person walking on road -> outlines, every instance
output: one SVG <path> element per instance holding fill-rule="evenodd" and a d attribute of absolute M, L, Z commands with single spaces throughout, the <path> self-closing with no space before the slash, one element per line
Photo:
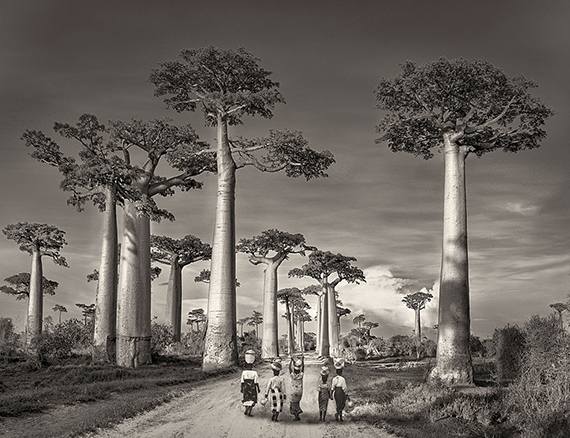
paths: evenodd
<path fill-rule="evenodd" d="M 333 378 L 331 383 L 330 398 L 335 400 L 336 407 L 335 420 L 338 421 L 343 422 L 343 413 L 347 400 L 349 400 L 347 384 L 345 378 L 342 376 L 344 367 L 344 358 L 333 359 L 336 372 L 337 375 Z"/>
<path fill-rule="evenodd" d="M 300 402 L 302 398 L 303 392 L 304 363 L 304 358 L 302 356 L 297 358 L 291 358 L 291 361 L 289 365 L 289 369 L 291 380 L 290 410 L 290 412 L 294 417 L 294 421 L 300 421 L 300 415 L 303 411 L 300 407 Z"/>
<path fill-rule="evenodd" d="M 320 372 L 320 376 L 321 380 L 319 381 L 318 390 L 319 417 L 320 421 L 324 422 L 326 418 L 330 392 L 330 383 L 328 379 L 330 371 L 327 366 L 323 366 Z"/>
<path fill-rule="evenodd" d="M 286 399 L 285 384 L 284 379 L 280 375 L 282 368 L 281 361 L 277 360 L 270 365 L 273 372 L 273 377 L 268 382 L 265 392 L 265 398 L 271 401 L 272 413 L 271 421 L 278 422 L 278 415 L 282 412 L 284 403 Z"/>
<path fill-rule="evenodd" d="M 253 408 L 257 402 L 257 395 L 260 390 L 258 382 L 258 375 L 257 371 L 253 370 L 253 363 L 255 359 L 255 353 L 252 349 L 245 352 L 245 369 L 242 373 L 241 378 L 241 393 L 243 394 L 242 401 L 245 408 L 244 414 L 251 417 Z"/>

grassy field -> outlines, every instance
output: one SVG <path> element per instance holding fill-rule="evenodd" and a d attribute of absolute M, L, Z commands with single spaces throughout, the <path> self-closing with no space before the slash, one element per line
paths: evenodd
<path fill-rule="evenodd" d="M 195 358 L 163 359 L 156 363 L 135 369 L 126 369 L 108 365 L 89 365 L 89 358 L 78 358 L 70 361 L 66 365 L 37 368 L 35 362 L 13 360 L 0 362 L 0 436 L 7 426 L 14 427 L 17 422 L 11 420 L 25 418 L 29 419 L 28 423 L 33 423 L 34 418 L 42 424 L 41 413 L 49 411 L 52 420 L 30 432 L 35 437 L 77 436 L 100 427 L 104 427 L 153 408 L 195 385 L 220 375 L 235 372 L 231 369 L 223 372 L 204 373 L 200 368 L 200 360 Z M 56 418 L 52 408 L 64 409 L 60 419 Z M 27 436 L 23 429 L 16 436 Z"/>

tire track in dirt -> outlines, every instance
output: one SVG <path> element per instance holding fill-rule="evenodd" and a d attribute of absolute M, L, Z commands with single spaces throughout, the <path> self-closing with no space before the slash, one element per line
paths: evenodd
<path fill-rule="evenodd" d="M 257 437 L 270 438 L 331 438 L 340 436 L 350 438 L 389 438 L 393 436 L 384 431 L 364 424 L 352 423 L 348 414 L 344 423 L 335 423 L 334 418 L 334 400 L 329 403 L 327 423 L 319 422 L 317 381 L 319 374 L 320 362 L 307 358 L 305 370 L 304 393 L 301 403 L 303 413 L 299 422 L 293 421 L 293 416 L 289 414 L 289 403 L 287 402 L 278 422 L 271 422 L 271 409 L 268 404 L 264 407 L 257 403 L 253 410 L 253 417 L 244 416 L 239 383 L 239 375 L 224 377 L 193 389 L 188 393 L 137 417 L 126 420 L 110 429 L 101 430 L 86 436 L 92 438 L 187 438 L 199 436 L 203 438 L 253 438 Z M 266 384 L 272 374 L 268 365 L 256 366 L 260 379 L 260 386 L 263 393 Z M 284 370 L 285 382 L 289 385 L 289 379 Z M 287 387 L 288 395 L 291 390 Z"/>

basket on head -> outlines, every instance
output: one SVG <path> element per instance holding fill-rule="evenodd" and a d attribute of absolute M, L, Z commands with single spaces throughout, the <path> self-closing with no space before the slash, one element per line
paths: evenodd
<path fill-rule="evenodd" d="M 281 371 L 282 369 L 282 365 L 280 360 L 276 360 L 271 364 L 271 368 L 276 371 Z"/>
<path fill-rule="evenodd" d="M 344 358 L 333 358 L 333 362 L 335 369 L 343 369 L 345 365 L 345 361 Z"/>
<path fill-rule="evenodd" d="M 245 362 L 249 364 L 253 364 L 255 361 L 255 351 L 251 349 L 245 352 Z"/>
<path fill-rule="evenodd" d="M 324 376 L 328 376 L 330 372 L 329 368 L 326 366 L 322 366 L 320 371 L 320 375 Z"/>

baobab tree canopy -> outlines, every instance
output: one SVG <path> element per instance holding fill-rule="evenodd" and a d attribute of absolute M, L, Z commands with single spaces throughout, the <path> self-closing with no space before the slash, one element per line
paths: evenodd
<path fill-rule="evenodd" d="M 56 265 L 68 267 L 65 257 L 60 255 L 59 250 L 68 243 L 64 239 L 65 232 L 54 226 L 45 224 L 22 222 L 8 225 L 2 230 L 8 239 L 13 240 L 18 244 L 20 250 L 32 254 L 33 251 L 39 251 L 40 256 L 47 256 L 51 258 Z"/>
<path fill-rule="evenodd" d="M 510 77 L 487 61 L 458 59 L 451 60 L 441 59 L 419 66 L 409 61 L 402 65 L 402 74 L 389 79 L 382 78 L 376 88 L 377 108 L 389 112 L 377 127 L 377 131 L 383 134 L 376 142 L 386 141 L 392 151 L 404 151 L 428 159 L 433 157 L 433 149 L 443 147 L 443 132 L 454 131 L 457 135 L 457 142 L 478 155 L 497 149 L 514 152 L 519 150 L 537 148 L 547 134 L 541 127 L 554 112 L 529 93 L 529 89 L 536 87 L 535 83 L 521 76 Z"/>
<path fill-rule="evenodd" d="M 236 50 L 223 50 L 210 46 L 198 49 L 185 49 L 180 52 L 180 60 L 165 62 L 152 72 L 150 79 L 156 88 L 155 96 L 169 95 L 165 100 L 167 106 L 179 112 L 189 110 L 194 112 L 199 103 L 204 113 L 206 124 L 210 126 L 216 126 L 218 111 L 226 113 L 228 125 L 242 124 L 242 115 L 259 115 L 268 118 L 272 117 L 272 109 L 276 103 L 284 103 L 284 99 L 278 90 L 279 84 L 268 78 L 272 73 L 258 66 L 259 60 L 243 48 Z"/>
<path fill-rule="evenodd" d="M 293 234 L 273 229 L 263 231 L 260 235 L 249 239 L 243 238 L 238 242 L 237 249 L 239 252 L 243 252 L 250 255 L 250 261 L 255 264 L 259 263 L 258 258 L 267 257 L 269 253 L 273 251 L 286 256 L 291 253 L 298 253 L 304 256 L 305 248 L 305 237 L 301 234 Z"/>
<path fill-rule="evenodd" d="M 166 236 L 151 235 L 151 256 L 152 260 L 170 265 L 172 257 L 178 257 L 178 262 L 181 267 L 197 261 L 208 260 L 211 255 L 211 247 L 208 243 L 203 243 L 199 238 L 192 235 L 187 235 L 180 239 L 176 239 Z"/>
<path fill-rule="evenodd" d="M 431 301 L 433 297 L 431 293 L 419 291 L 412 294 L 406 295 L 402 300 L 408 308 L 413 309 L 423 310 L 427 302 Z"/>
<path fill-rule="evenodd" d="M 7 285 L 0 286 L 0 291 L 14 296 L 18 300 L 22 300 L 29 296 L 30 284 L 30 273 L 20 273 L 6 278 L 3 280 L 13 286 L 5 286 Z M 55 295 L 55 289 L 59 286 L 58 282 L 50 280 L 42 276 L 42 291 L 44 295 Z"/>

